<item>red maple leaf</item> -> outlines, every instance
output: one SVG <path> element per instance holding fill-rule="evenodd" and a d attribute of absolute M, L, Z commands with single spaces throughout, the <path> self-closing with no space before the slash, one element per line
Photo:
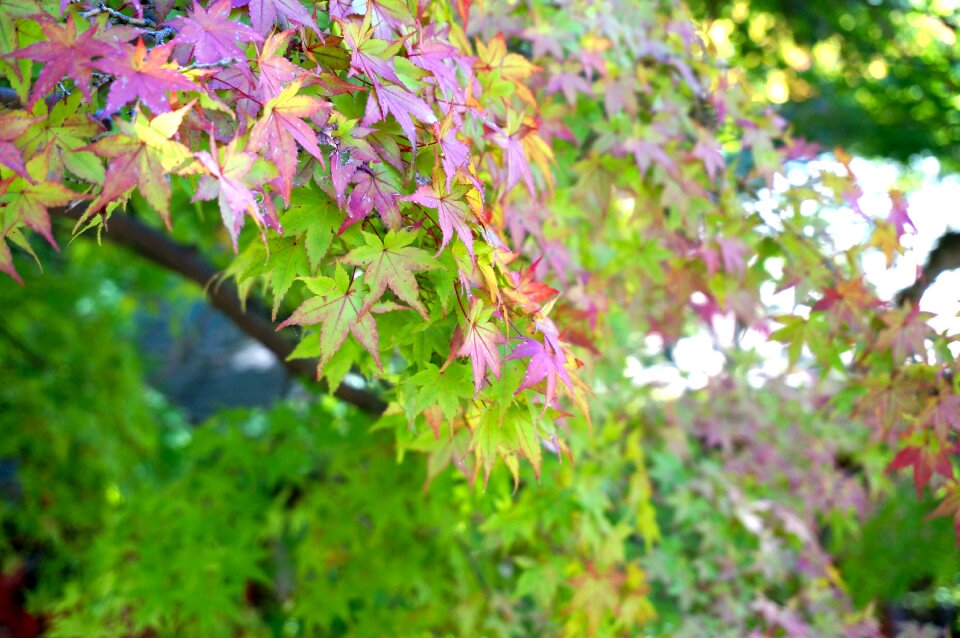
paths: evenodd
<path fill-rule="evenodd" d="M 465 32 L 468 27 L 470 9 L 471 5 L 471 0 L 455 0 L 456 9 L 463 23 L 463 28 Z"/>
<path fill-rule="evenodd" d="M 539 258 L 521 273 L 512 272 L 508 273 L 513 283 L 513 288 L 504 291 L 506 295 L 517 302 L 522 307 L 531 311 L 537 310 L 539 305 L 547 301 L 559 292 L 559 291 L 536 280 L 536 271 L 542 258 Z"/>
<path fill-rule="evenodd" d="M 505 342 L 503 334 L 495 324 L 489 321 L 492 310 L 484 307 L 479 303 L 475 303 L 471 309 L 466 330 L 463 334 L 462 341 L 456 351 L 456 356 L 468 356 L 471 360 L 475 389 L 478 394 L 488 368 L 496 379 L 500 378 L 502 363 L 499 345 Z"/>
<path fill-rule="evenodd" d="M 193 45 L 193 56 L 198 63 L 213 63 L 232 58 L 239 60 L 246 60 L 246 54 L 237 44 L 244 42 L 258 42 L 263 40 L 261 35 L 249 27 L 237 21 L 229 19 L 231 0 L 220 0 L 205 9 L 195 0 L 193 9 L 188 15 L 175 18 L 168 23 L 179 31 L 172 43 Z"/>
<path fill-rule="evenodd" d="M 250 0 L 248 8 L 253 28 L 262 35 L 268 34 L 276 22 L 278 15 L 283 17 L 290 22 L 310 28 L 319 34 L 318 26 L 310 14 L 298 0 Z"/>
<path fill-rule="evenodd" d="M 438 213 L 438 222 L 442 235 L 441 243 L 437 255 L 449 243 L 455 231 L 466 246 L 472 258 L 474 254 L 473 247 L 473 234 L 465 219 L 471 214 L 468 204 L 464 201 L 463 196 L 469 187 L 465 186 L 456 186 L 451 192 L 440 196 L 432 185 L 422 185 L 413 194 L 400 198 L 405 201 L 411 201 L 427 207 L 437 209 Z"/>
<path fill-rule="evenodd" d="M 134 100 L 138 99 L 156 114 L 170 111 L 169 92 L 180 90 L 194 90 L 199 89 L 192 81 L 180 72 L 175 64 L 166 64 L 174 44 L 156 46 L 148 51 L 142 40 L 138 39 L 137 45 L 118 44 L 118 55 L 100 60 L 94 64 L 100 70 L 115 76 L 111 84 L 105 107 L 106 113 L 113 113 L 123 106 Z"/>
<path fill-rule="evenodd" d="M 45 63 L 31 91 L 28 107 L 30 110 L 38 99 L 51 92 L 65 75 L 71 78 L 87 100 L 91 100 L 90 86 L 95 58 L 114 55 L 115 51 L 110 45 L 97 39 L 96 25 L 79 35 L 73 20 L 73 15 L 69 14 L 63 27 L 53 22 L 40 21 L 40 26 L 48 39 L 7 54 L 8 57 L 23 58 Z"/>
<path fill-rule="evenodd" d="M 279 192 L 288 204 L 294 175 L 297 165 L 297 143 L 318 160 L 323 162 L 316 135 L 312 128 L 300 118 L 311 116 L 328 104 L 316 98 L 304 95 L 297 95 L 302 85 L 302 78 L 291 83 L 276 96 L 264 105 L 264 113 L 252 129 L 249 143 L 250 147 L 260 147 L 265 149 L 265 154 L 276 166 L 279 172 Z"/>
<path fill-rule="evenodd" d="M 913 479 L 918 498 L 922 497 L 923 488 L 928 484 L 934 472 L 936 472 L 949 479 L 953 479 L 953 467 L 948 454 L 949 450 L 943 449 L 935 451 L 925 447 L 911 446 L 905 448 L 899 452 L 887 468 L 888 472 L 912 466 L 913 470 Z"/>

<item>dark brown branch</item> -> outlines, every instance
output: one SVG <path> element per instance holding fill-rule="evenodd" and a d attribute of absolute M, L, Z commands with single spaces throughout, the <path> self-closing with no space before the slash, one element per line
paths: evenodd
<path fill-rule="evenodd" d="M 128 215 L 115 213 L 110 218 L 103 236 L 115 243 L 129 248 L 142 257 L 199 285 L 204 291 L 211 304 L 222 312 L 247 335 L 271 351 L 283 364 L 290 373 L 315 382 L 317 362 L 305 359 L 287 360 L 287 356 L 294 350 L 295 343 L 275 330 L 268 311 L 255 301 L 248 301 L 244 310 L 237 288 L 229 281 L 217 281 L 220 272 L 194 247 L 182 244 Z M 380 415 L 386 408 L 386 404 L 378 395 L 342 384 L 332 393 L 339 399 L 371 414 Z M 86 207 L 81 205 L 62 212 L 70 219 L 79 219 Z"/>
<path fill-rule="evenodd" d="M 898 306 L 908 301 L 914 305 L 918 304 L 920 299 L 926 290 L 936 279 L 943 272 L 960 268 L 960 233 L 954 232 L 948 232 L 943 235 L 930 253 L 920 275 L 915 283 L 909 287 L 902 290 L 897 294 L 896 301 Z"/>

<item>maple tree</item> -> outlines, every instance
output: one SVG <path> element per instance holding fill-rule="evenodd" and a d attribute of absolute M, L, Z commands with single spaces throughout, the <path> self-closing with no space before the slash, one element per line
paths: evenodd
<path fill-rule="evenodd" d="M 115 635 L 268 635 L 268 625 L 293 635 L 365 635 L 389 627 L 495 635 L 702 635 L 880 635 L 876 619 L 849 598 L 830 550 L 849 556 L 857 522 L 898 470 L 912 469 L 916 491 L 935 490 L 934 514 L 960 519 L 960 486 L 953 471 L 959 401 L 951 337 L 936 333 L 913 305 L 883 302 L 864 279 L 860 259 L 875 250 L 893 263 L 912 224 L 901 193 L 891 188 L 888 216 L 863 215 L 853 161 L 839 148 L 827 164 L 720 59 L 683 6 L 654 1 L 492 3 L 383 1 L 307 3 L 298 0 L 85 2 L 17 0 L 0 7 L 0 66 L 5 82 L 0 125 L 0 269 L 30 290 L 57 276 L 23 278 L 28 258 L 51 263 L 32 233 L 58 250 L 57 229 L 117 242 L 205 287 L 213 303 L 312 385 L 319 380 L 358 413 L 324 403 L 230 416 L 153 460 L 143 423 L 116 414 L 117 432 L 98 434 L 122 449 L 116 465 L 84 456 L 94 478 L 75 493 L 113 494 L 91 554 L 63 539 L 62 524 L 89 540 L 95 527 L 69 508 L 76 494 L 57 495 L 51 532 L 39 504 L 13 523 L 21 535 L 36 529 L 81 568 L 37 596 L 57 635 Z M 721 372 L 678 398 L 655 386 L 630 383 L 624 369 L 670 364 L 672 348 L 696 334 L 719 339 L 733 325 Z M 838 251 L 828 230 L 829 215 L 846 205 L 870 228 L 869 241 Z M 295 593 L 264 574 L 269 543 L 294 553 Z M 90 364 L 125 394 L 137 395 L 135 363 L 111 369 L 109 344 Z M 746 340 L 783 347 L 789 369 L 755 383 L 760 349 Z M 420 466 L 392 464 L 410 451 L 425 455 L 428 490 L 422 497 Z M 398 486 L 365 486 L 353 456 Z M 212 546 L 226 557 L 198 577 L 195 557 Z M 30 416 L 44 411 L 22 395 L 0 396 Z M 30 503 L 41 503 L 43 470 L 27 477 Z M 356 540 L 369 532 L 401 570 Z M 445 563 L 436 566 L 421 540 L 435 534 Z M 767 288 L 793 295 L 784 308 L 765 301 Z M 317 525 L 344 510 L 357 516 L 339 527 Z M 256 587 L 273 588 L 271 603 L 247 602 Z M 251 486 L 243 501 L 231 502 L 232 479 Z M 802 369 L 812 380 L 798 389 L 783 378 Z M 157 407 L 131 397 L 131 410 L 153 417 Z M 30 300 L 9 294 L 12 321 Z M 90 341 L 86 325 L 69 325 L 65 333 Z M 167 520 L 169 537 L 140 522 Z M 370 435 L 349 424 L 375 418 Z M 472 551 L 474 522 L 486 540 Z M 386 431 L 392 445 L 373 445 Z"/>

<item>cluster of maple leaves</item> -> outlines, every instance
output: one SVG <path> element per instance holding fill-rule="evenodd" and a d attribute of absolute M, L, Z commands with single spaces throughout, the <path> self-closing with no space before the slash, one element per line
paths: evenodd
<path fill-rule="evenodd" d="M 243 250 L 230 272 L 245 291 L 261 280 L 273 294 L 275 316 L 291 291 L 303 302 L 277 329 L 291 324 L 310 328 L 296 356 L 319 356 L 318 375 L 337 385 L 352 366 L 378 376 L 395 368 L 416 365 L 406 406 L 410 422 L 424 418 L 438 437 L 444 420 L 489 474 L 496 458 L 528 457 L 539 468 L 540 438 L 564 450 L 557 428 L 568 414 L 559 404 L 564 394 L 586 413 L 586 386 L 573 375 L 580 364 L 548 314 L 557 291 L 539 282 L 532 268 L 515 270 L 519 244 L 512 249 L 497 211 L 509 193 L 521 184 L 531 193 L 550 187 L 550 150 L 537 133 L 536 102 L 523 82 L 536 68 L 508 50 L 502 37 L 471 45 L 453 20 L 444 23 L 403 1 L 331 2 L 326 12 L 310 11 L 296 0 L 217 0 L 179 5 L 164 1 L 110 7 L 108 3 L 19 0 L 3 10 L 4 70 L 21 106 L 0 111 L 0 161 L 7 170 L 0 182 L 3 218 L 0 269 L 19 280 L 8 241 L 32 253 L 23 229 L 35 231 L 56 247 L 49 213 L 69 210 L 81 218 L 76 228 L 105 225 L 130 202 L 149 205 L 171 229 L 171 201 L 188 192 L 194 202 L 215 200 L 234 250 Z M 468 361 L 473 388 L 439 396 L 434 389 L 459 381 Z M 381 335 L 385 312 L 400 315 L 386 344 Z M 501 376 L 506 361 L 525 364 L 521 378 Z M 509 410 L 523 410 L 522 426 L 501 427 Z M 248 217 L 259 232 L 241 235 Z M 464 21 L 470 12 L 468 3 L 458 6 Z M 370 358 L 348 344 L 351 335 Z"/>
<path fill-rule="evenodd" d="M 292 299 L 300 304 L 280 325 L 305 328 L 296 356 L 319 357 L 318 373 L 337 385 L 351 368 L 392 381 L 405 420 L 438 437 L 444 424 L 451 434 L 442 454 L 457 466 L 470 450 L 486 475 L 500 457 L 516 472 L 517 456 L 539 467 L 541 445 L 561 451 L 567 401 L 588 419 L 587 388 L 578 377 L 574 344 L 588 350 L 605 307 L 619 303 L 643 327 L 671 341 L 680 337 L 691 314 L 707 325 L 728 312 L 742 325 L 770 331 L 757 299 L 769 257 L 788 263 L 776 285 L 812 302 L 810 316 L 786 315 L 772 338 L 786 343 L 793 364 L 808 349 L 821 369 L 846 373 L 858 392 L 851 407 L 885 436 L 908 440 L 890 468 L 912 467 L 919 491 L 936 472 L 951 479 L 957 401 L 950 376 L 922 361 L 932 335 L 921 312 L 883 307 L 855 273 L 842 273 L 822 259 L 824 232 L 810 238 L 794 209 L 813 191 L 796 187 L 783 195 L 779 221 L 771 226 L 737 199 L 812 150 L 784 134 L 784 123 L 772 112 L 760 113 L 700 51 L 689 21 L 651 18 L 644 5 L 625 4 L 595 17 L 594 36 L 583 26 L 566 26 L 579 37 L 574 47 L 548 28 L 516 29 L 512 6 L 491 10 L 471 40 L 464 31 L 471 3 L 433 6 L 399 0 L 330 1 L 324 10 L 287 0 L 101 3 L 15 0 L 0 11 L 0 62 L 13 98 L 0 113 L 0 204 L 3 216 L 0 269 L 19 280 L 9 243 L 32 253 L 25 228 L 56 246 L 49 211 L 72 210 L 84 226 L 105 224 L 126 205 L 147 205 L 170 227 L 172 201 L 215 201 L 238 259 L 226 270 L 246 293 L 259 286 L 272 296 L 275 316 Z M 896 196 L 890 217 L 876 222 L 871 242 L 892 260 L 910 220 Z M 859 192 L 849 175 L 821 177 L 829 199 L 857 207 Z M 751 165 L 733 166 L 725 147 L 735 148 Z M 567 288 L 564 298 L 542 281 L 548 275 Z M 852 372 L 839 356 L 849 350 L 855 357 Z M 644 37 L 654 27 L 668 34 L 666 40 Z M 508 47 L 525 46 L 538 65 Z M 949 498 L 940 510 L 960 516 Z M 572 129 L 571 112 L 587 130 Z M 612 259 L 602 246 L 624 251 Z"/>

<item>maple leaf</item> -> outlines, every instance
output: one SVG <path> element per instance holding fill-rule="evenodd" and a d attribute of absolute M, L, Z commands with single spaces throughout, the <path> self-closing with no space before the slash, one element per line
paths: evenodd
<path fill-rule="evenodd" d="M 904 234 L 909 226 L 912 232 L 916 233 L 916 228 L 909 215 L 908 207 L 908 203 L 902 192 L 892 188 L 889 192 L 892 204 L 891 209 L 886 221 L 895 227 L 897 241 Z"/>
<path fill-rule="evenodd" d="M 316 135 L 312 128 L 300 118 L 311 116 L 328 104 L 316 98 L 304 95 L 297 95 L 302 85 L 303 79 L 297 79 L 290 84 L 264 106 L 264 112 L 251 131 L 249 146 L 265 148 L 265 154 L 277 167 L 279 174 L 279 191 L 285 202 L 289 204 L 290 193 L 297 164 L 297 143 L 318 160 L 323 162 Z"/>
<path fill-rule="evenodd" d="M 390 168 L 382 164 L 372 164 L 368 166 L 359 166 L 352 174 L 352 181 L 355 185 L 347 204 L 347 216 L 338 232 L 342 234 L 351 225 L 367 217 L 375 207 L 387 228 L 396 229 L 400 225 L 401 217 L 397 202 L 400 185 L 399 179 Z"/>
<path fill-rule="evenodd" d="M 194 6 L 187 16 L 180 16 L 170 20 L 169 24 L 178 30 L 178 34 L 171 43 L 193 45 L 193 57 L 199 63 L 214 63 L 231 58 L 241 61 L 246 61 L 246 54 L 237 43 L 262 41 L 263 37 L 248 26 L 229 18 L 231 7 L 231 0 L 220 0 L 205 10 L 197 0 L 194 0 Z"/>
<path fill-rule="evenodd" d="M 449 191 L 453 179 L 461 169 L 466 169 L 469 163 L 470 155 L 468 146 L 456 137 L 460 127 L 455 127 L 453 121 L 453 111 L 451 110 L 440 122 L 433 125 L 434 131 L 441 157 L 441 162 L 446 178 L 446 187 Z"/>
<path fill-rule="evenodd" d="M 179 71 L 175 64 L 166 64 L 174 45 L 170 43 L 154 47 L 148 51 L 142 39 L 138 39 L 136 46 L 118 44 L 119 51 L 117 55 L 99 60 L 94 65 L 100 70 L 115 76 L 111 83 L 104 111 L 110 115 L 137 98 L 155 113 L 163 113 L 170 110 L 169 92 L 180 90 L 196 90 L 200 88 Z"/>
<path fill-rule="evenodd" d="M 927 321 L 934 316 L 932 313 L 920 312 L 916 306 L 892 310 L 881 317 L 887 327 L 878 334 L 873 347 L 877 349 L 890 348 L 896 362 L 903 362 L 908 356 L 915 355 L 925 356 L 927 351 L 925 340 L 933 333 Z"/>
<path fill-rule="evenodd" d="M 419 298 L 419 288 L 413 273 L 432 269 L 438 266 L 437 262 L 426 252 L 410 245 L 417 237 L 416 233 L 389 231 L 382 241 L 375 235 L 363 233 L 367 245 L 354 248 L 343 259 L 347 263 L 365 268 L 364 280 L 370 288 L 370 295 L 362 308 L 361 313 L 367 312 L 373 304 L 379 300 L 388 287 L 402 300 L 418 311 L 424 319 L 428 319 L 427 312 Z"/>
<path fill-rule="evenodd" d="M 280 94 L 284 85 L 305 74 L 306 70 L 286 59 L 282 54 L 289 42 L 292 32 L 288 30 L 274 34 L 267 38 L 258 56 L 259 76 L 258 91 L 263 100 L 269 100 Z"/>
<path fill-rule="evenodd" d="M 211 137 L 211 152 L 199 151 L 194 155 L 209 173 L 202 178 L 192 201 L 217 198 L 223 220 L 236 250 L 238 236 L 244 221 L 244 213 L 249 214 L 259 225 L 265 221 L 250 186 L 261 184 L 269 178 L 264 171 L 254 171 L 257 155 L 238 149 L 238 138 L 234 138 L 219 155 L 215 143 Z"/>
<path fill-rule="evenodd" d="M 514 286 L 505 290 L 505 294 L 526 310 L 531 311 L 536 311 L 540 304 L 544 303 L 559 292 L 559 291 L 536 280 L 536 271 L 543 258 L 539 258 L 521 273 L 507 272 Z"/>
<path fill-rule="evenodd" d="M 385 118 L 388 114 L 392 114 L 406 135 L 414 149 L 416 148 L 416 130 L 411 117 L 415 117 L 420 121 L 427 124 L 434 124 L 437 120 L 430 107 L 421 99 L 400 85 L 381 84 L 375 85 L 373 93 L 369 95 L 363 122 L 364 126 L 369 126 Z"/>
<path fill-rule="evenodd" d="M 288 319 L 279 325 L 277 331 L 289 325 L 304 326 L 322 324 L 320 332 L 320 357 L 318 365 L 318 379 L 321 375 L 323 369 L 344 342 L 348 334 L 352 334 L 357 341 L 372 355 L 378 367 L 382 369 L 379 354 L 379 343 L 376 323 L 370 313 L 363 313 L 362 293 L 342 268 L 338 267 L 333 280 L 326 278 L 315 278 L 326 284 L 328 293 L 313 297 L 301 304 Z"/>
<path fill-rule="evenodd" d="M 903 248 L 900 243 L 898 231 L 891 223 L 881 221 L 877 221 L 869 241 L 870 245 L 879 249 L 884 254 L 886 261 L 886 268 L 891 268 L 896 254 L 902 254 Z"/>
<path fill-rule="evenodd" d="M 463 23 L 463 30 L 466 32 L 468 28 L 470 9 L 472 0 L 455 0 L 455 5 L 458 13 Z"/>
<path fill-rule="evenodd" d="M 21 152 L 12 142 L 22 135 L 36 123 L 37 119 L 30 116 L 22 110 L 0 112 L 0 163 L 6 166 L 29 181 L 33 181 L 27 171 Z"/>
<path fill-rule="evenodd" d="M 455 351 L 455 356 L 465 356 L 470 358 L 473 371 L 475 393 L 478 394 L 486 373 L 487 368 L 496 379 L 500 378 L 502 363 L 499 345 L 504 343 L 505 339 L 498 326 L 489 320 L 493 309 L 485 308 L 477 301 L 470 309 L 466 330 L 462 334 L 462 341 Z"/>
<path fill-rule="evenodd" d="M 461 100 L 463 93 L 453 62 L 461 60 L 461 67 L 465 67 L 457 49 L 449 43 L 435 38 L 422 38 L 412 44 L 409 53 L 409 59 L 414 65 L 431 73 L 436 84 L 446 96 Z"/>
<path fill-rule="evenodd" d="M 401 85 L 401 79 L 397 76 L 392 60 L 402 46 L 398 43 L 391 43 L 374 37 L 374 31 L 372 27 L 372 11 L 368 10 L 360 24 L 342 21 L 344 40 L 351 49 L 350 58 L 350 69 L 348 77 L 361 73 L 371 80 L 376 88 L 382 80 L 388 80 Z"/>
<path fill-rule="evenodd" d="M 442 370 L 432 363 L 426 362 L 418 373 L 409 378 L 408 384 L 420 387 L 406 405 L 409 420 L 411 420 L 430 406 L 438 406 L 446 419 L 451 422 L 459 411 L 460 399 L 472 399 L 471 385 L 468 368 L 460 364 L 445 366 Z M 439 431 L 435 431 L 435 436 L 439 437 Z"/>
<path fill-rule="evenodd" d="M 953 520 L 957 543 L 960 544 L 960 486 L 953 484 L 944 499 L 933 512 L 928 515 L 928 519 L 940 516 L 950 516 Z"/>
<path fill-rule="evenodd" d="M 509 134 L 503 129 L 491 122 L 486 125 L 492 130 L 484 136 L 503 150 L 503 164 L 507 171 L 506 190 L 511 190 L 522 178 L 530 193 L 535 194 L 535 184 L 530 168 L 530 163 L 527 157 L 522 140 L 523 132 L 519 131 Z"/>
<path fill-rule="evenodd" d="M 566 356 L 562 349 L 556 348 L 546 342 L 541 342 L 535 339 L 524 337 L 508 358 L 508 360 L 530 358 L 522 384 L 518 387 L 515 394 L 546 380 L 544 409 L 554 402 L 558 376 L 572 393 L 574 389 L 566 368 Z"/>
<path fill-rule="evenodd" d="M 74 175 L 92 183 L 103 184 L 104 172 L 101 161 L 91 152 L 79 150 L 89 144 L 91 138 L 102 132 L 102 127 L 85 113 L 81 112 L 83 96 L 78 92 L 68 98 L 56 101 L 45 117 L 41 116 L 17 141 L 25 154 L 30 155 L 52 144 L 53 149 L 50 155 L 50 174 L 60 180 L 64 178 L 64 169 L 68 170 Z M 43 111 L 46 105 L 34 108 Z"/>
<path fill-rule="evenodd" d="M 940 396 L 931 398 L 928 404 L 918 417 L 918 422 L 932 427 L 939 440 L 943 441 L 947 440 L 950 430 L 960 430 L 960 395 L 952 394 L 941 394 Z"/>
<path fill-rule="evenodd" d="M 115 55 L 114 47 L 97 39 L 97 25 L 78 35 L 72 12 L 63 27 L 54 22 L 40 21 L 40 26 L 48 41 L 35 43 L 7 54 L 8 57 L 28 59 L 45 63 L 32 89 L 27 107 L 31 109 L 37 100 L 54 90 L 58 82 L 65 76 L 70 77 L 88 101 L 92 100 L 90 86 L 93 70 L 92 66 L 95 58 Z"/>
<path fill-rule="evenodd" d="M 60 250 L 53 236 L 47 208 L 64 206 L 86 197 L 61 184 L 47 181 L 50 147 L 28 160 L 26 167 L 30 180 L 23 177 L 14 177 L 0 198 L 0 206 L 5 232 L 18 220 L 22 222 L 45 238 L 55 249 Z"/>
<path fill-rule="evenodd" d="M 5 235 L 0 235 L 0 271 L 5 273 L 16 281 L 21 285 L 23 285 L 23 280 L 15 268 L 13 261 L 13 257 L 7 244 Z"/>
<path fill-rule="evenodd" d="M 410 195 L 400 198 L 405 201 L 411 201 L 438 211 L 438 223 L 442 232 L 441 244 L 438 250 L 437 256 L 452 238 L 454 231 L 465 245 L 472 259 L 474 255 L 473 246 L 473 234 L 466 221 L 467 217 L 471 214 L 468 203 L 462 198 L 470 187 L 464 186 L 457 186 L 451 191 L 443 196 L 439 195 L 432 185 L 423 185 Z"/>
<path fill-rule="evenodd" d="M 541 446 L 536 434 L 537 426 L 528 410 L 523 407 L 512 406 L 501 415 L 497 410 L 489 410 L 481 414 L 479 422 L 473 432 L 470 449 L 484 470 L 484 487 L 488 484 L 489 477 L 497 458 L 502 458 L 514 478 L 514 488 L 519 485 L 519 466 L 517 456 L 524 457 L 530 462 L 538 479 L 540 475 L 542 459 Z"/>
<path fill-rule="evenodd" d="M 734 238 L 725 238 L 721 237 L 716 240 L 719 248 L 719 255 L 723 263 L 724 268 L 728 273 L 735 274 L 742 276 L 745 270 L 744 255 L 747 251 L 747 247 L 740 239 Z"/>
<path fill-rule="evenodd" d="M 158 213 L 168 229 L 171 228 L 169 209 L 171 190 L 169 173 L 183 173 L 192 162 L 192 155 L 186 146 L 171 139 L 179 129 L 184 117 L 194 104 L 192 102 L 178 110 L 161 114 L 149 121 L 142 112 L 137 111 L 131 123 L 118 118 L 115 123 L 118 133 L 101 138 L 85 149 L 109 160 L 101 192 L 85 213 L 84 218 L 91 216 L 108 204 L 122 197 L 131 189 L 136 186 L 147 201 Z"/>
<path fill-rule="evenodd" d="M 521 55 L 508 51 L 505 38 L 502 33 L 496 35 L 489 43 L 485 44 L 481 41 L 477 40 L 477 47 L 478 59 L 475 65 L 478 70 L 488 72 L 498 71 L 503 79 L 509 81 L 518 97 L 531 105 L 535 105 L 536 101 L 526 82 L 531 75 L 540 69 Z"/>
<path fill-rule="evenodd" d="M 290 22 L 310 28 L 319 35 L 319 30 L 315 21 L 299 0 L 249 0 L 248 8 L 251 22 L 255 31 L 264 36 L 268 34 L 273 27 L 279 14 Z"/>
<path fill-rule="evenodd" d="M 712 141 L 702 135 L 698 140 L 691 153 L 692 156 L 701 160 L 708 175 L 711 181 L 725 169 L 725 161 L 719 147 L 717 141 Z"/>
<path fill-rule="evenodd" d="M 665 151 L 661 143 L 649 140 L 637 139 L 630 139 L 619 145 L 624 151 L 632 153 L 639 171 L 643 174 L 647 172 L 654 161 L 665 169 L 668 174 L 674 174 L 677 170 L 674 162 Z"/>
<path fill-rule="evenodd" d="M 953 479 L 953 468 L 947 449 L 935 451 L 925 447 L 909 446 L 900 451 L 887 467 L 888 472 L 913 466 L 913 479 L 918 498 L 922 498 L 923 489 L 929 482 L 935 471 L 948 479 Z"/>

